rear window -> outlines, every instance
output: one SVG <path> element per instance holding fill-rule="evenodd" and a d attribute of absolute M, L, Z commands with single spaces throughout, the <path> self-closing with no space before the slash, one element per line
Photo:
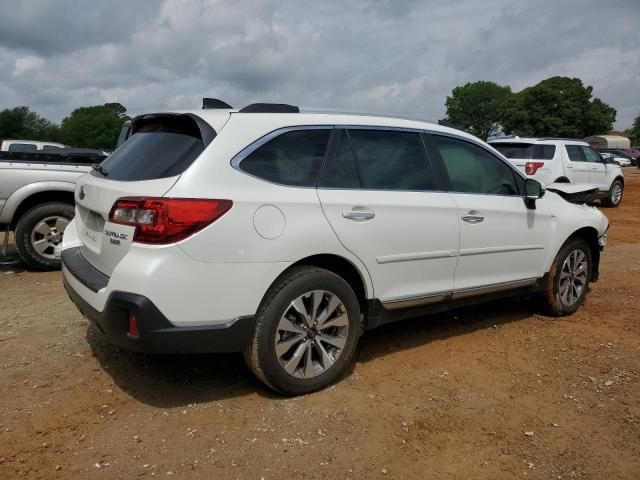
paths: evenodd
<path fill-rule="evenodd" d="M 553 145 L 533 144 L 527 143 L 505 143 L 499 142 L 490 144 L 506 157 L 512 159 L 525 159 L 550 160 L 554 158 L 556 147 Z"/>
<path fill-rule="evenodd" d="M 14 143 L 9 146 L 8 152 L 30 152 L 35 151 L 37 150 L 37 146 L 35 144 L 23 143 Z"/>
<path fill-rule="evenodd" d="M 198 124 L 190 117 L 183 115 L 179 116 L 161 116 L 139 120 L 134 127 L 134 134 L 100 165 L 106 170 L 108 179 L 126 181 L 140 181 L 172 177 L 183 173 L 203 151 L 205 147 Z"/>

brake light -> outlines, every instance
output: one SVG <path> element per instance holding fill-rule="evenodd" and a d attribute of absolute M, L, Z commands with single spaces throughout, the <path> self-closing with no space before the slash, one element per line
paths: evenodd
<path fill-rule="evenodd" d="M 152 198 L 151 198 L 119 198 L 114 204 L 109 214 L 109 222 L 137 227 L 133 238 L 134 242 L 150 244 L 165 244 L 177 242 L 201 230 L 222 216 L 231 208 L 233 203 L 231 200 L 215 199 Z"/>
<path fill-rule="evenodd" d="M 538 170 L 539 169 L 544 166 L 544 162 L 527 162 L 525 166 L 525 173 L 528 175 L 534 175 Z"/>

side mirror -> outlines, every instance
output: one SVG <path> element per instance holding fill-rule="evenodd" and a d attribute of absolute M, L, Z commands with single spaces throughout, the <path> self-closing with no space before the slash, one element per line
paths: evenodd
<path fill-rule="evenodd" d="M 542 198 L 545 193 L 545 189 L 543 188 L 541 183 L 531 178 L 526 178 L 524 185 L 524 198 L 527 208 L 531 209 L 535 209 L 536 200 Z"/>

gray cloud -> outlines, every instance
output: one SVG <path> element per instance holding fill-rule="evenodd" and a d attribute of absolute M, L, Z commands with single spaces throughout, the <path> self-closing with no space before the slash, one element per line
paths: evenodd
<path fill-rule="evenodd" d="M 444 115 L 444 100 L 454 86 L 486 78 L 519 90 L 552 75 L 576 76 L 594 87 L 594 94 L 618 109 L 618 127 L 628 127 L 640 110 L 640 54 L 640 3 L 636 0 L 605 1 L 583 0 L 512 2 L 508 0 L 410 1 L 262 1 L 238 0 L 231 2 L 207 0 L 121 1 L 106 2 L 14 0 L 3 12 L 0 34 L 0 107 L 26 104 L 57 121 L 77 106 L 118 100 L 134 113 L 157 109 L 198 107 L 202 96 L 217 96 L 239 107 L 254 101 L 277 101 L 306 105 L 415 115 L 436 120 Z"/>

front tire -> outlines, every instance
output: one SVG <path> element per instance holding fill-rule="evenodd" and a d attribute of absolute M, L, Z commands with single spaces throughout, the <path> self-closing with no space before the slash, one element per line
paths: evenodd
<path fill-rule="evenodd" d="M 350 286 L 340 276 L 323 269 L 305 266 L 294 268 L 275 283 L 267 293 L 257 313 L 252 341 L 245 352 L 245 359 L 256 376 L 272 389 L 287 395 L 297 395 L 309 393 L 326 387 L 345 375 L 352 366 L 360 333 L 360 310 L 357 298 Z"/>
<path fill-rule="evenodd" d="M 619 180 L 615 180 L 612 184 L 607 194 L 606 198 L 603 199 L 603 203 L 606 207 L 610 207 L 614 208 L 619 206 L 622 200 L 624 189 L 623 183 Z"/>
<path fill-rule="evenodd" d="M 15 231 L 16 243 L 16 248 L 20 257 L 30 268 L 42 271 L 60 269 L 61 265 L 59 254 L 64 231 L 74 216 L 74 207 L 68 203 L 53 202 L 39 205 L 28 210 L 18 220 Z"/>
<path fill-rule="evenodd" d="M 546 277 L 542 297 L 544 307 L 549 314 L 556 317 L 570 315 L 574 313 L 583 302 L 588 289 L 592 271 L 592 261 L 590 248 L 583 239 L 575 239 L 567 242 L 560 250 L 554 261 L 550 270 Z"/>

